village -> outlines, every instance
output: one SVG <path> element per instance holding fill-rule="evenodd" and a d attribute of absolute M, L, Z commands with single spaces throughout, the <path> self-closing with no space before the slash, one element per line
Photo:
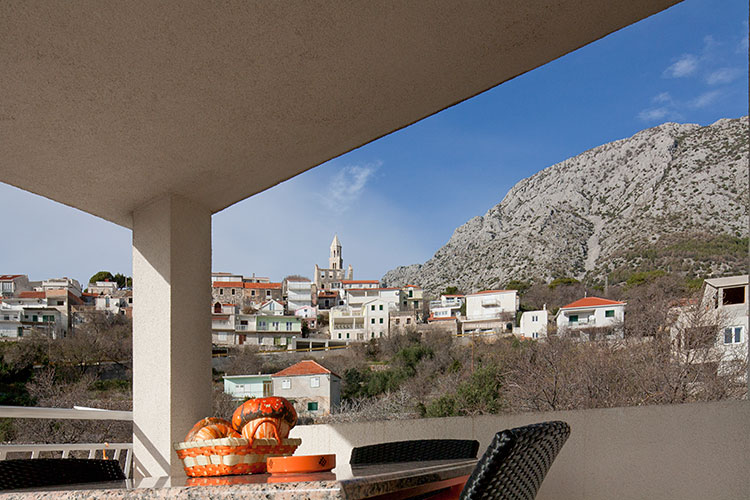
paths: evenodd
<path fill-rule="evenodd" d="M 627 302 L 586 295 L 554 309 L 521 310 L 518 290 L 482 290 L 471 294 L 445 293 L 430 298 L 420 286 L 387 287 L 378 280 L 355 280 L 353 266 L 344 267 L 341 241 L 334 235 L 327 267 L 314 266 L 314 281 L 301 276 L 288 276 L 281 282 L 271 282 L 268 278 L 220 272 L 212 273 L 211 336 L 216 356 L 226 355 L 227 349 L 251 348 L 260 354 L 307 353 L 314 355 L 409 333 L 420 335 L 428 345 L 435 334 L 449 335 L 462 345 L 506 339 L 543 342 L 550 336 L 581 341 L 602 341 L 615 343 L 626 336 Z M 0 303 L 0 339 L 21 341 L 36 330 L 53 340 L 75 335 L 76 328 L 92 320 L 92 315 L 132 318 L 133 292 L 127 281 L 106 280 L 89 283 L 85 289 L 73 278 L 60 278 L 33 282 L 25 275 L 1 275 L 2 299 Z M 696 341 L 703 349 L 707 341 L 690 338 L 694 332 L 711 331 L 710 363 L 721 373 L 730 363 L 745 362 L 748 350 L 748 275 L 704 279 L 700 297 L 670 303 L 669 326 L 675 345 L 683 349 Z M 293 400 L 302 415 L 327 415 L 341 405 L 341 377 L 314 360 L 305 360 L 275 373 L 224 375 L 224 392 L 236 400 L 282 393 Z M 695 317 L 694 309 L 702 311 L 699 321 Z"/>

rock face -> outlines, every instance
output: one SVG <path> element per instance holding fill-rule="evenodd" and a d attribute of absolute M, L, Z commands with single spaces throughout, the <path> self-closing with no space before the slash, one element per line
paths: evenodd
<path fill-rule="evenodd" d="M 709 126 L 669 123 L 642 131 L 629 138 L 603 145 L 547 168 L 515 185 L 498 205 L 456 229 L 450 240 L 426 263 L 397 268 L 386 273 L 382 280 L 391 287 L 415 282 L 433 293 L 453 284 L 465 292 L 504 285 L 511 280 L 537 281 L 566 276 L 597 282 L 607 276 L 615 279 L 635 270 L 667 269 L 704 276 L 746 271 L 748 223 L 748 117 L 723 119 Z"/>

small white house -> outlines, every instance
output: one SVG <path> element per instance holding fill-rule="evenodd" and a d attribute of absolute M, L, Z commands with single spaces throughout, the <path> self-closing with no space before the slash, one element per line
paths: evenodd
<path fill-rule="evenodd" d="M 466 316 L 462 323 L 462 331 L 466 333 L 475 331 L 486 332 L 493 331 L 497 333 L 510 332 L 515 324 L 515 317 L 519 304 L 517 290 L 488 290 L 465 295 L 466 305 Z"/>
<path fill-rule="evenodd" d="M 365 340 L 377 338 L 382 338 L 387 336 L 389 331 L 389 312 L 391 308 L 397 309 L 392 302 L 378 298 L 365 303 L 362 307 L 362 311 L 365 318 L 364 327 L 365 325 Z"/>
<path fill-rule="evenodd" d="M 528 337 L 534 339 L 543 339 L 547 337 L 547 329 L 549 317 L 546 307 L 541 310 L 527 311 L 521 314 L 520 325 L 518 331 L 523 337 Z"/>
<path fill-rule="evenodd" d="M 273 387 L 273 394 L 287 399 L 293 402 L 295 408 L 300 415 L 324 415 L 329 413 L 340 404 L 341 378 L 323 366 L 312 360 L 304 360 L 272 375 Z"/>
<path fill-rule="evenodd" d="M 236 400 L 242 400 L 248 398 L 256 398 L 272 396 L 273 394 L 272 380 L 270 374 L 260 374 L 256 375 L 243 375 L 223 376 L 224 384 L 224 392 L 230 395 Z"/>
<path fill-rule="evenodd" d="M 721 364 L 729 361 L 747 359 L 748 353 L 748 328 L 749 324 L 748 293 L 749 275 L 738 275 L 729 277 L 706 279 L 704 283 L 703 303 L 705 307 L 714 309 L 721 323 L 721 329 L 717 343 L 717 347 L 721 355 Z"/>
<path fill-rule="evenodd" d="M 258 315 L 269 315 L 284 316 L 284 307 L 282 303 L 276 300 L 272 299 L 266 301 L 262 303 L 258 309 Z"/>
<path fill-rule="evenodd" d="M 613 326 L 624 323 L 625 309 L 626 303 L 612 300 L 595 297 L 586 297 L 561 307 L 557 314 L 555 319 L 558 330 L 561 333 L 567 330 L 578 330 L 588 328 L 604 328 Z M 620 331 L 618 336 L 623 336 Z"/>

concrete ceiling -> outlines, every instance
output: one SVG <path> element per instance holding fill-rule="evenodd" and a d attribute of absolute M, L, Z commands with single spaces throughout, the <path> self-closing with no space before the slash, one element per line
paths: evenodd
<path fill-rule="evenodd" d="M 674 0 L 549 0 L 321 1 L 101 1 L 2 1 L 0 10 L 0 180 L 130 228 L 133 210 L 166 194 L 179 194 L 216 212 L 299 173 L 486 90 L 678 2 Z"/>

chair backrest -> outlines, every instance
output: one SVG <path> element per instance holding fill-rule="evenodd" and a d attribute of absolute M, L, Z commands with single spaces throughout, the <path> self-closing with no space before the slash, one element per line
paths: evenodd
<path fill-rule="evenodd" d="M 432 439 L 428 440 L 420 440 L 389 442 L 353 448 L 350 458 L 350 465 L 373 464 L 418 461 L 457 459 L 465 458 L 467 459 L 476 458 L 479 445 L 478 441 L 474 440 L 440 439 Z"/>
<path fill-rule="evenodd" d="M 497 433 L 484 455 L 480 459 L 461 493 L 460 499 L 499 499 L 530 500 L 535 498 L 539 488 L 551 465 L 570 434 L 570 428 L 567 423 L 560 421 L 552 421 L 505 430 Z"/>
<path fill-rule="evenodd" d="M 70 484 L 126 480 L 125 476 L 117 460 L 61 458 L 37 458 L 31 459 L 0 460 L 0 490 L 30 488 Z"/>

